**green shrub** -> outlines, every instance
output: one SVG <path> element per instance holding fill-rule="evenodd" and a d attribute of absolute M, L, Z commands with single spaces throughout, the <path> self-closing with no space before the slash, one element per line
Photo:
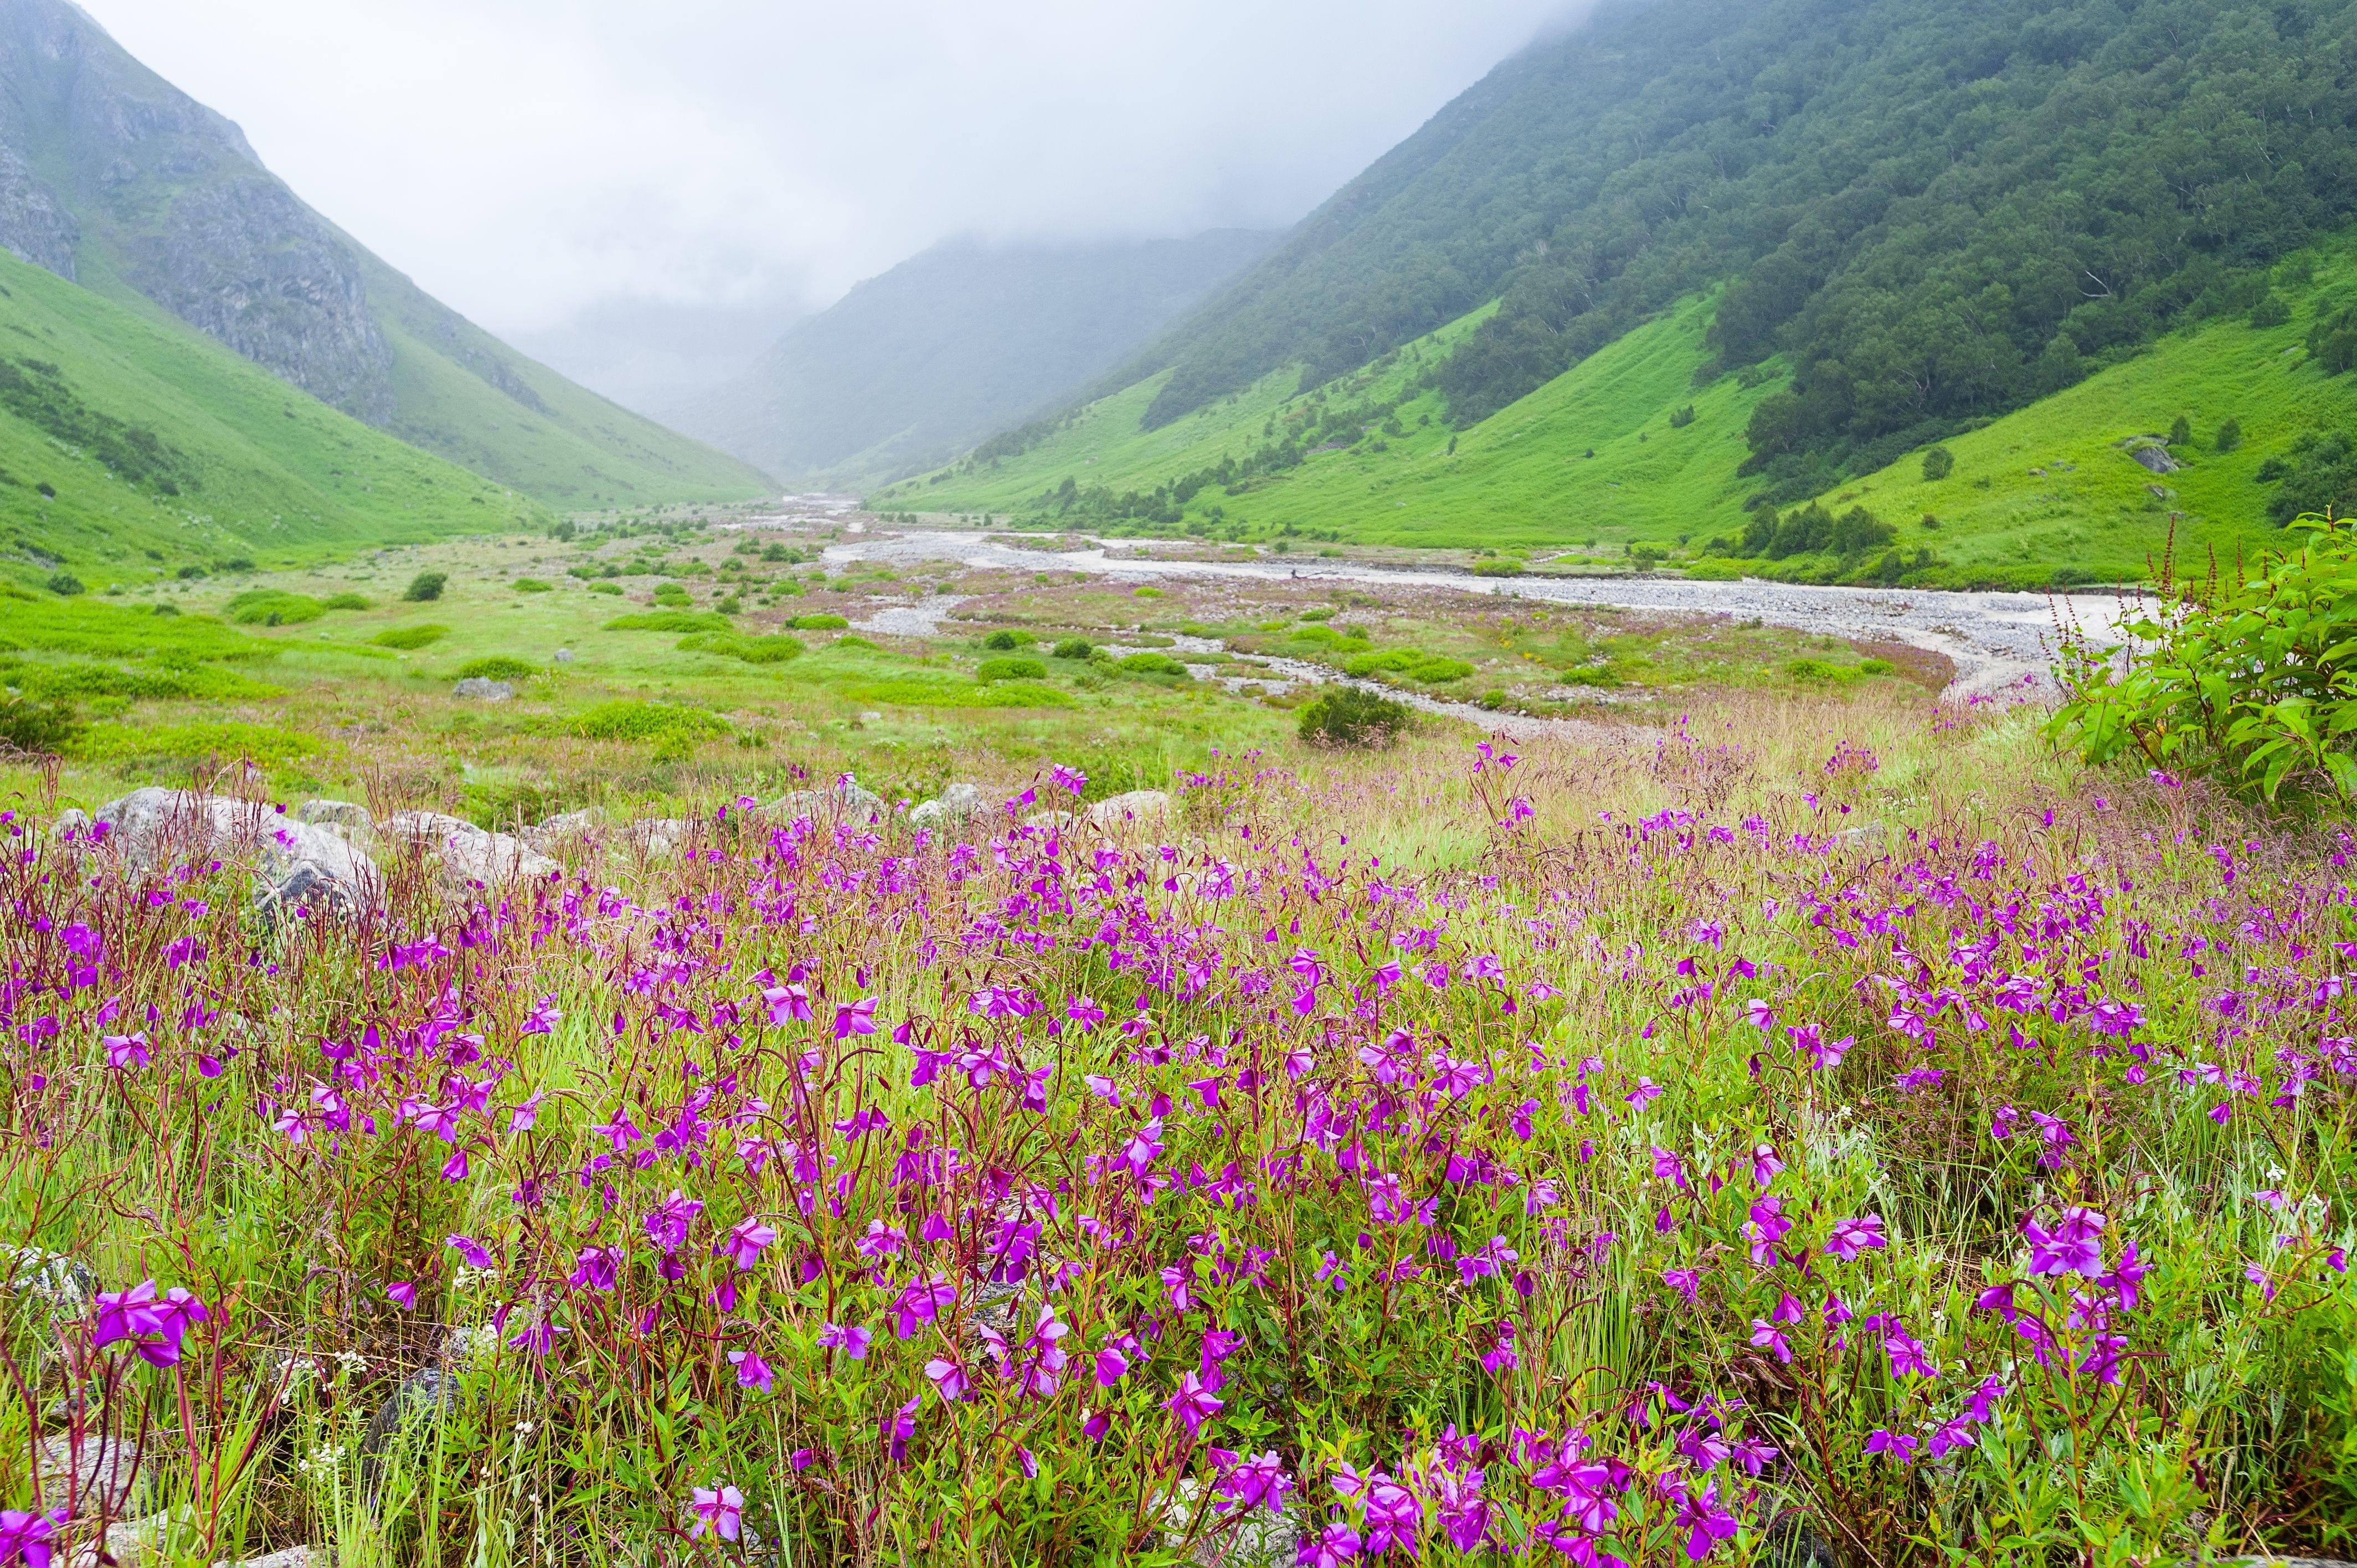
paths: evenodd
<path fill-rule="evenodd" d="M 409 627 L 388 628 L 376 635 L 371 640 L 375 645 L 401 650 L 414 650 L 426 647 L 447 636 L 449 628 L 439 625 L 420 625 Z"/>
<path fill-rule="evenodd" d="M 683 585 L 673 582 L 666 582 L 658 585 L 651 596 L 657 605 L 683 607 L 692 604 L 692 597 Z"/>
<path fill-rule="evenodd" d="M 1522 575 L 1526 568 L 1522 561 L 1511 558 L 1476 560 L 1471 569 L 1474 575 L 1485 577 L 1511 577 Z"/>
<path fill-rule="evenodd" d="M 447 574 L 429 571 L 417 574 L 403 592 L 402 597 L 404 602 L 429 602 L 438 600 L 442 596 L 447 581 Z"/>
<path fill-rule="evenodd" d="M 795 617 L 788 623 L 793 629 L 813 630 L 840 629 L 847 628 L 850 624 L 847 618 L 840 615 L 828 613 L 813 613 Z"/>
<path fill-rule="evenodd" d="M 1306 744 L 1327 747 L 1374 747 L 1391 745 L 1410 721 L 1410 709 L 1399 703 L 1354 688 L 1342 687 L 1322 694 L 1301 710 L 1297 725 L 1297 736 Z"/>
<path fill-rule="evenodd" d="M 1953 472 L 1954 461 L 1953 453 L 1943 446 L 1932 447 L 1921 458 L 1921 478 L 1926 482 L 1936 482 L 1946 478 Z"/>
<path fill-rule="evenodd" d="M 725 720 L 706 711 L 671 703 L 624 700 L 597 704 L 576 713 L 563 723 L 565 732 L 579 738 L 607 741 L 651 741 L 679 735 L 701 738 L 726 733 L 729 727 Z"/>
<path fill-rule="evenodd" d="M 674 633 L 732 632 L 734 628 L 728 618 L 715 612 L 698 612 L 675 609 L 628 614 L 609 619 L 603 627 L 608 630 L 640 630 Z"/>
<path fill-rule="evenodd" d="M 1028 658 L 996 658 L 983 661 L 976 670 L 976 680 L 985 683 L 1007 681 L 1043 680 L 1047 672 L 1044 664 L 1039 660 Z"/>
<path fill-rule="evenodd" d="M 1119 659 L 1117 668 L 1127 674 L 1168 677 L 1183 680 L 1191 679 L 1191 671 L 1183 661 L 1166 654 L 1147 651 L 1134 654 Z"/>
<path fill-rule="evenodd" d="M 2243 433 L 2238 419 L 2229 417 L 2221 424 L 2216 432 L 2213 444 L 2215 451 L 2222 455 L 2232 453 L 2239 448 L 2243 440 Z"/>
<path fill-rule="evenodd" d="M 523 594 L 540 594 L 553 591 L 553 585 L 544 580 L 531 577 L 520 577 L 511 584 L 512 590 Z"/>
<path fill-rule="evenodd" d="M 1842 683 L 1854 681 L 1859 677 L 1859 667 L 1847 666 L 1812 657 L 1800 657 L 1786 661 L 1782 668 L 1785 673 L 1796 681 L 1810 683 Z"/>
<path fill-rule="evenodd" d="M 21 753 L 55 756 L 66 752 L 82 728 L 70 705 L 19 696 L 0 699 L 0 743 Z"/>
<path fill-rule="evenodd" d="M 1402 673 L 1424 661 L 1426 656 L 1418 650 L 1407 649 L 1383 649 L 1354 656 L 1346 660 L 1343 667 L 1346 673 L 1356 678 L 1364 678 L 1382 673 Z"/>
<path fill-rule="evenodd" d="M 371 607 L 371 601 L 360 594 L 349 591 L 334 595 L 322 602 L 322 608 L 330 611 L 363 611 Z"/>
<path fill-rule="evenodd" d="M 456 673 L 457 679 L 482 679 L 511 682 L 529 680 L 541 672 L 539 667 L 528 661 L 508 656 L 495 655 L 474 659 L 459 666 Z"/>
<path fill-rule="evenodd" d="M 1893 662 L 1882 659 L 1869 657 L 1860 661 L 1857 668 L 1862 675 L 1884 675 L 1893 673 L 1897 667 Z"/>
<path fill-rule="evenodd" d="M 1684 569 L 1684 576 L 1689 580 L 1713 582 L 1734 582 L 1741 580 L 1743 574 L 1741 566 L 1734 561 L 1720 559 L 1697 562 Z"/>
<path fill-rule="evenodd" d="M 1052 648 L 1052 656 L 1057 659 L 1082 660 L 1087 660 L 1094 650 L 1092 644 L 1085 639 L 1077 637 L 1060 639 Z"/>
<path fill-rule="evenodd" d="M 85 585 L 70 572 L 59 572 L 49 577 L 46 585 L 51 593 L 67 597 L 82 596 L 86 591 Z"/>
<path fill-rule="evenodd" d="M 1165 596 L 1162 589 L 1149 585 L 1142 585 L 1132 589 L 1133 596 L 1140 598 L 1159 598 Z"/>
<path fill-rule="evenodd" d="M 804 643 L 788 635 L 747 637 L 727 633 L 706 632 L 685 637 L 676 646 L 680 651 L 703 653 L 729 658 L 758 665 L 783 663 L 802 656 L 806 650 Z"/>
<path fill-rule="evenodd" d="M 2190 445 L 2192 439 L 2190 420 L 2180 413 L 2173 422 L 2167 438 L 2167 446 L 2177 447 Z"/>
<path fill-rule="evenodd" d="M 1437 656 L 1425 659 L 1405 671 L 1411 680 L 1425 683 L 1444 683 L 1466 678 L 1474 673 L 1474 664 L 1459 660 Z"/>
<path fill-rule="evenodd" d="M 2072 744 L 2091 765 L 2122 761 L 2181 775 L 2198 775 L 2272 801 L 2289 794 L 2357 804 L 2357 528 L 2343 521 L 2304 516 L 2292 525 L 2303 537 L 2298 550 L 2266 556 L 2250 581 L 2222 584 L 2212 597 L 2198 597 L 2190 585 L 2149 599 L 2149 613 L 2122 628 L 2136 640 L 2124 648 L 2097 646 L 2083 637 L 2066 639 L 2059 669 L 2066 701 L 2048 725 L 2048 735 Z"/>
<path fill-rule="evenodd" d="M 1336 612 L 1331 607 L 1317 607 L 1302 612 L 1298 618 L 1304 622 L 1321 622 L 1329 620 Z"/>
<path fill-rule="evenodd" d="M 602 581 L 590 584 L 587 588 L 590 593 L 615 596 L 622 596 L 623 589 L 617 584 Z"/>
<path fill-rule="evenodd" d="M 1024 630 L 1003 628 L 989 633 L 982 641 L 984 650 L 995 651 L 1010 651 L 1034 644 L 1038 639 L 1034 634 Z"/>
<path fill-rule="evenodd" d="M 317 599 L 279 589 L 252 589 L 234 596 L 224 607 L 224 617 L 234 624 L 276 626 L 306 623 L 319 619 L 328 607 Z"/>

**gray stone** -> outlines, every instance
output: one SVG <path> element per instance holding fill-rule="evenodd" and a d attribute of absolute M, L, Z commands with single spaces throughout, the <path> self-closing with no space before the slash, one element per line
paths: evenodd
<path fill-rule="evenodd" d="M 606 814 L 598 808 L 591 807 L 552 816 L 524 832 L 522 837 L 531 847 L 544 854 L 560 845 L 577 842 L 597 833 L 606 824 Z"/>
<path fill-rule="evenodd" d="M 693 823 L 678 819 L 645 819 L 631 822 L 625 831 L 625 837 L 630 843 L 650 857 L 662 857 L 674 854 L 688 843 L 693 833 Z"/>
<path fill-rule="evenodd" d="M 1189 1561 L 1201 1568 L 1276 1568 L 1295 1563 L 1302 1539 L 1300 1520 L 1295 1512 L 1275 1513 L 1261 1506 L 1244 1512 L 1216 1513 L 1200 1521 L 1201 1530 L 1189 1553 Z M 1182 1545 L 1203 1496 L 1203 1483 L 1194 1477 L 1179 1480 L 1172 1493 L 1167 1495 L 1160 1509 L 1166 1547 L 1175 1551 Z"/>
<path fill-rule="evenodd" d="M 1133 821 L 1144 822 L 1164 821 L 1173 812 L 1173 800 L 1168 793 L 1156 790 L 1137 790 L 1108 798 L 1088 807 L 1087 818 L 1096 825 L 1104 826 Z"/>
<path fill-rule="evenodd" d="M 215 1563 L 213 1568 L 313 1568 L 314 1563 L 324 1565 L 331 1561 L 331 1556 L 324 1550 L 304 1544 L 285 1548 L 259 1556 L 234 1562 L 226 1561 Z"/>
<path fill-rule="evenodd" d="M 489 886 L 511 880 L 539 880 L 558 872 L 559 864 L 516 836 L 486 831 L 462 819 L 438 812 L 414 811 L 397 814 L 382 823 L 382 832 L 390 842 L 435 854 L 449 879 L 458 883 L 478 883 Z"/>
<path fill-rule="evenodd" d="M 5 1273 L 7 1290 L 41 1304 L 52 1323 L 77 1319 L 86 1315 L 94 1302 L 99 1285 L 95 1274 L 85 1265 L 70 1256 L 28 1246 L 0 1245 L 0 1273 Z"/>
<path fill-rule="evenodd" d="M 147 1489 L 148 1477 L 143 1474 L 144 1454 L 137 1444 L 91 1432 L 60 1434 L 41 1441 L 38 1466 L 44 1497 L 55 1503 L 72 1502 L 77 1518 L 102 1512 L 118 1517 L 135 1511 L 133 1506 Z"/>
<path fill-rule="evenodd" d="M 315 799 L 303 802 L 295 808 L 293 815 L 302 822 L 317 826 L 344 829 L 349 832 L 366 832 L 374 829 L 373 818 L 367 807 L 354 802 L 325 799 Z"/>
<path fill-rule="evenodd" d="M 561 664 L 574 662 L 576 657 L 574 651 L 568 648 L 559 648 L 553 655 L 553 661 Z"/>
<path fill-rule="evenodd" d="M 457 1380 L 440 1366 L 429 1366 L 404 1379 L 374 1414 L 363 1433 L 359 1449 L 362 1494 L 373 1509 L 380 1493 L 387 1463 L 397 1457 L 397 1449 L 417 1428 L 453 1407 Z"/>
<path fill-rule="evenodd" d="M 374 866 L 338 832 L 244 800 L 150 787 L 102 805 L 96 819 L 109 829 L 104 843 L 132 872 L 150 873 L 176 857 L 250 857 L 258 879 L 257 906 L 279 910 L 300 902 L 357 911 L 374 903 L 378 884 Z"/>
<path fill-rule="evenodd" d="M 2154 474 L 2167 474 L 2178 471 L 2181 466 L 2158 437 L 2138 437 L 2128 443 L 2127 455 L 2132 460 Z"/>
<path fill-rule="evenodd" d="M 510 682 L 480 677 L 459 680 L 452 689 L 452 697 L 464 700 L 477 700 L 494 703 L 511 700 L 514 696 L 515 687 Z"/>
<path fill-rule="evenodd" d="M 62 843 L 71 839 L 86 840 L 92 825 L 92 818 L 78 808 L 69 808 L 58 815 L 49 825 L 48 833 L 52 842 Z"/>
<path fill-rule="evenodd" d="M 804 815 L 818 822 L 865 822 L 883 808 L 881 797 L 859 785 L 855 779 L 847 778 L 823 789 L 800 789 L 788 792 L 763 807 L 764 814 L 791 820 Z"/>
<path fill-rule="evenodd" d="M 960 782 L 949 785 L 938 798 L 920 802 L 909 811 L 909 821 L 914 825 L 938 829 L 964 827 L 988 815 L 991 810 L 989 800 L 976 785 Z"/>

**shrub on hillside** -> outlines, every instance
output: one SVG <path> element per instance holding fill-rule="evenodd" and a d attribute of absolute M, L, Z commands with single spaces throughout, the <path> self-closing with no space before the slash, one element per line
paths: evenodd
<path fill-rule="evenodd" d="M 1300 711 L 1297 735 L 1306 744 L 1329 748 L 1359 748 L 1390 746 L 1410 721 L 1410 710 L 1404 704 L 1353 687 L 1341 687 L 1324 693 Z"/>
<path fill-rule="evenodd" d="M 850 625 L 848 619 L 841 615 L 827 613 L 813 613 L 795 617 L 788 624 L 794 629 L 808 630 L 843 629 Z"/>
<path fill-rule="evenodd" d="M 1191 671 L 1184 661 L 1166 654 L 1146 651 L 1126 656 L 1118 660 L 1117 668 L 1126 674 L 1165 677 L 1184 680 L 1191 679 Z"/>
<path fill-rule="evenodd" d="M 1086 660 L 1094 650 L 1092 646 L 1086 639 L 1074 637 L 1060 639 L 1052 647 L 1052 656 L 1057 659 L 1081 660 Z"/>
<path fill-rule="evenodd" d="M 1042 680 L 1048 674 L 1044 664 L 1037 659 L 1003 657 L 985 660 L 977 667 L 976 679 L 984 682 L 1021 680 Z"/>
<path fill-rule="evenodd" d="M 417 574 L 404 591 L 402 596 L 404 602 L 432 602 L 441 598 L 447 581 L 447 574 L 429 571 Z"/>
<path fill-rule="evenodd" d="M 400 650 L 415 650 L 428 646 L 447 636 L 448 631 L 447 627 L 430 624 L 384 629 L 371 639 L 375 645 Z"/>
<path fill-rule="evenodd" d="M 459 666 L 456 673 L 457 679 L 480 679 L 511 682 L 529 680 L 540 673 L 540 667 L 523 660 L 503 655 L 493 655 L 470 660 Z"/>
<path fill-rule="evenodd" d="M 85 585 L 73 574 L 67 572 L 59 572 L 49 577 L 46 585 L 50 592 L 60 596 L 70 597 L 82 596 L 86 591 Z"/>
<path fill-rule="evenodd" d="M 796 639 L 783 634 L 752 637 L 719 632 L 705 632 L 683 638 L 676 646 L 680 651 L 704 653 L 734 659 L 760 666 L 786 662 L 803 655 L 806 646 Z"/>
<path fill-rule="evenodd" d="M 1934 446 L 1924 454 L 1921 462 L 1921 476 L 1925 482 L 1936 482 L 1946 478 L 1953 472 L 1954 459 L 1953 455 L 1945 446 Z"/>
<path fill-rule="evenodd" d="M 2238 419 L 2229 417 L 2221 424 L 2215 435 L 2213 445 L 2216 452 L 2222 455 L 2229 454 L 2238 449 L 2242 444 L 2243 433 Z"/>
<path fill-rule="evenodd" d="M 706 711 L 671 703 L 625 700 L 606 703 L 584 709 L 564 722 L 565 732 L 580 738 L 608 741 L 659 741 L 676 736 L 701 738 L 726 733 L 727 722 Z"/>
<path fill-rule="evenodd" d="M 553 585 L 544 580 L 526 576 L 516 579 L 511 585 L 512 590 L 523 594 L 540 594 L 553 591 Z"/>
<path fill-rule="evenodd" d="M 71 706 L 61 703 L 41 702 L 20 696 L 0 699 L 0 744 L 22 753 L 54 756 L 65 752 L 81 728 Z"/>
<path fill-rule="evenodd" d="M 360 594 L 349 591 L 337 594 L 321 602 L 323 609 L 329 611 L 363 611 L 371 607 L 371 601 Z"/>
<path fill-rule="evenodd" d="M 715 612 L 697 612 L 673 609 L 624 615 L 609 619 L 603 628 L 608 630 L 640 630 L 676 633 L 728 632 L 733 629 L 728 618 Z"/>
<path fill-rule="evenodd" d="M 223 607 L 224 617 L 234 624 L 273 626 L 300 624 L 318 619 L 328 607 L 319 600 L 279 589 L 253 589 L 237 594 Z"/>

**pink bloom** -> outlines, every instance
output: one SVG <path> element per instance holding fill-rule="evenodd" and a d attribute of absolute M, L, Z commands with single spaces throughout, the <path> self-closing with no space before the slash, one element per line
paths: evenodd
<path fill-rule="evenodd" d="M 763 1250 L 777 1240 L 778 1231 L 754 1218 L 747 1218 L 714 1244 L 714 1256 L 728 1257 L 738 1271 L 745 1271 L 753 1268 Z"/>
<path fill-rule="evenodd" d="M 1836 1221 L 1824 1250 L 1830 1255 L 1846 1262 L 1855 1261 L 1863 1251 L 1885 1248 L 1888 1242 L 1881 1230 L 1882 1222 L 1878 1215 L 1869 1214 L 1862 1217 Z"/>
<path fill-rule="evenodd" d="M 868 1036 L 876 1032 L 873 1018 L 877 999 L 869 997 L 852 1004 L 838 1006 L 833 1030 L 834 1037 L 838 1040 L 856 1036 Z"/>
<path fill-rule="evenodd" d="M 458 1251 L 468 1266 L 487 1270 L 496 1267 L 491 1255 L 472 1239 L 464 1235 L 453 1234 L 446 1238 L 446 1245 Z"/>
<path fill-rule="evenodd" d="M 771 1389 L 773 1371 L 760 1356 L 753 1352 L 741 1349 L 732 1349 L 727 1354 L 727 1360 L 736 1368 L 737 1383 L 741 1387 L 757 1387 L 766 1392 Z"/>
<path fill-rule="evenodd" d="M 730 1484 L 716 1488 L 694 1487 L 689 1510 L 695 1516 L 689 1533 L 691 1538 L 711 1533 L 725 1541 L 734 1542 L 739 1539 L 744 1499 L 740 1490 Z"/>
<path fill-rule="evenodd" d="M 927 1362 L 924 1369 L 925 1374 L 944 1403 L 955 1402 L 963 1397 L 970 1386 L 966 1372 L 957 1362 L 934 1358 Z"/>
<path fill-rule="evenodd" d="M 1197 1373 L 1190 1370 L 1183 1376 L 1177 1389 L 1164 1406 L 1178 1415 L 1187 1426 L 1190 1438 L 1199 1437 L 1202 1424 L 1223 1407 L 1224 1402 L 1212 1394 Z"/>
<path fill-rule="evenodd" d="M 394 1283 L 386 1288 L 386 1294 L 397 1306 L 405 1311 L 414 1309 L 416 1302 L 417 1287 L 414 1283 L 404 1281 Z"/>

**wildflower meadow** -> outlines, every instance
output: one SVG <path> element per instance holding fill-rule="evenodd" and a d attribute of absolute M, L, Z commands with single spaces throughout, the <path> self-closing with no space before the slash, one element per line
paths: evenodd
<path fill-rule="evenodd" d="M 2179 1563 L 2274 1546 L 2330 1552 L 2357 1530 L 2357 1288 L 2350 1282 L 2352 839 L 2328 821 L 2260 819 L 2198 780 L 2083 769 L 2041 743 L 2034 718 L 1914 706 L 1727 709 L 1610 746 L 1432 737 L 1365 757 L 1235 755 L 1178 778 L 1169 814 L 1109 823 L 1060 810 L 1087 781 L 1056 764 L 960 832 L 850 795 L 711 800 L 671 857 L 583 854 L 548 873 L 453 886 L 419 848 L 380 853 L 378 897 L 358 908 L 258 908 L 237 854 L 199 839 L 143 859 L 29 804 L 6 821 L 5 1236 L 14 1245 L 0 1415 L 0 1559 L 213 1563 L 292 1548 L 339 1564 L 1109 1563 Z"/>

